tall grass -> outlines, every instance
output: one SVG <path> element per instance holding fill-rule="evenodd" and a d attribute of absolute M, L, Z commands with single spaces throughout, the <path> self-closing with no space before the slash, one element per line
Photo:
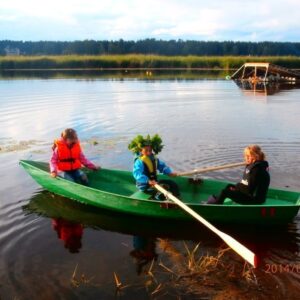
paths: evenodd
<path fill-rule="evenodd" d="M 247 56 L 167 56 L 130 54 L 132 55 L 104 55 L 94 56 L 82 55 L 46 56 L 4 56 L 0 57 L 0 70 L 17 69 L 110 69 L 128 69 L 132 68 L 153 69 L 161 69 L 165 68 L 176 69 L 195 69 L 199 68 L 204 69 L 224 69 L 222 70 L 236 69 L 246 62 L 269 62 L 290 68 L 300 69 L 300 57 L 292 56 L 267 56 L 263 57 Z"/>

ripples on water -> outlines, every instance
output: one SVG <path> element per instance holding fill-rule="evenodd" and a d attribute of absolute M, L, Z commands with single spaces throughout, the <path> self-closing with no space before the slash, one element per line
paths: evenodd
<path fill-rule="evenodd" d="M 160 156 L 175 169 L 180 171 L 241 161 L 243 148 L 250 143 L 259 143 L 265 151 L 271 166 L 272 186 L 300 189 L 300 169 L 298 116 L 300 112 L 300 90 L 282 91 L 271 96 L 261 96 L 243 93 L 232 81 L 214 80 L 181 80 L 147 81 L 133 80 L 32 79 L 28 80 L 0 80 L 0 159 L 2 170 L 0 192 L 0 251 L 1 256 L 0 269 L 1 274 L 0 299 L 20 298 L 33 299 L 43 292 L 43 299 L 63 298 L 67 299 L 97 296 L 104 298 L 113 297 L 114 284 L 112 275 L 115 271 L 126 280 L 133 282 L 137 280 L 135 270 L 129 255 L 132 248 L 132 234 L 137 234 L 133 228 L 140 226 L 138 221 L 128 228 L 120 221 L 121 226 L 116 226 L 118 218 L 103 216 L 99 220 L 107 220 L 94 224 L 95 215 L 74 203 L 65 211 L 64 199 L 41 193 L 40 189 L 18 165 L 18 160 L 26 158 L 44 160 L 49 159 L 51 143 L 65 127 L 73 127 L 77 129 L 86 153 L 93 161 L 106 167 L 125 169 L 131 169 L 132 156 L 127 149 L 128 141 L 138 133 L 161 133 L 165 146 Z M 290 227 L 282 232 L 267 232 L 267 242 L 263 234 L 246 234 L 233 228 L 228 229 L 232 234 L 249 243 L 253 242 L 264 258 L 266 264 L 282 264 L 297 265 L 300 270 L 299 247 L 299 216 Z M 30 203 L 43 203 L 52 199 L 57 210 L 55 217 L 60 212 L 62 217 L 85 225 L 79 253 L 71 254 L 53 229 L 51 211 L 41 212 L 43 208 L 23 209 Z M 300 278 L 297 272 L 278 272 L 266 275 L 265 270 L 257 270 L 257 276 L 269 284 L 269 288 L 279 289 L 278 295 L 294 295 Z M 196 231 L 204 230 L 193 223 L 190 229 L 183 231 L 181 239 L 201 240 L 205 251 L 219 247 L 220 240 L 209 244 L 215 238 L 210 234 L 201 239 Z M 75 289 L 71 288 L 70 280 L 77 264 L 79 273 L 94 276 L 98 286 L 92 285 Z M 243 171 L 238 168 L 208 174 L 204 176 L 237 181 Z M 147 235 L 155 234 L 159 229 L 144 228 Z M 132 296 L 136 289 L 129 287 L 126 298 Z M 241 260 L 233 255 L 235 264 L 241 265 Z M 166 235 L 175 238 L 170 227 Z M 144 291 L 133 295 L 146 296 Z M 166 257 L 161 249 L 159 257 Z M 172 241 L 177 247 L 181 242 Z"/>

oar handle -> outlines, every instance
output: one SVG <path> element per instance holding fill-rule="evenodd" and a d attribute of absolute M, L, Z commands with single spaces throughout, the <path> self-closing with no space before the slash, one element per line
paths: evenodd
<path fill-rule="evenodd" d="M 191 171 L 177 173 L 177 176 L 185 176 L 198 174 L 206 172 L 220 170 L 224 169 L 237 167 L 246 165 L 245 164 L 245 162 L 241 162 L 239 163 L 235 163 L 218 166 L 202 168 L 203 169 L 198 169 Z"/>
<path fill-rule="evenodd" d="M 154 187 L 159 191 L 165 195 L 168 199 L 170 199 L 192 216 L 216 234 L 229 246 L 237 253 L 247 261 L 253 266 L 256 267 L 257 265 L 257 259 L 255 254 L 243 245 L 227 234 L 221 231 L 201 216 L 180 200 L 177 198 L 171 193 L 158 184 L 155 184 Z"/>

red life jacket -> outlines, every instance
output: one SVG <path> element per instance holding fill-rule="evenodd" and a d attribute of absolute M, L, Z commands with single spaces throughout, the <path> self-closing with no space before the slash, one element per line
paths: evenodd
<path fill-rule="evenodd" d="M 78 142 L 70 146 L 69 147 L 63 139 L 59 139 L 55 141 L 55 144 L 57 148 L 58 160 L 57 167 L 58 165 L 58 170 L 65 171 L 75 170 L 81 168 L 80 156 L 81 150 L 80 143 Z"/>

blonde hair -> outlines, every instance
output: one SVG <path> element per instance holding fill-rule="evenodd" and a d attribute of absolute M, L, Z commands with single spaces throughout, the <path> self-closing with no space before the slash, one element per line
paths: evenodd
<path fill-rule="evenodd" d="M 75 130 L 71 128 L 67 128 L 61 133 L 61 137 L 64 139 L 76 140 L 78 138 L 77 135 L 77 134 Z"/>
<path fill-rule="evenodd" d="M 266 157 L 264 153 L 261 149 L 260 146 L 256 145 L 248 145 L 244 150 L 244 155 L 248 154 L 248 155 L 252 156 L 256 160 L 265 160 Z"/>

